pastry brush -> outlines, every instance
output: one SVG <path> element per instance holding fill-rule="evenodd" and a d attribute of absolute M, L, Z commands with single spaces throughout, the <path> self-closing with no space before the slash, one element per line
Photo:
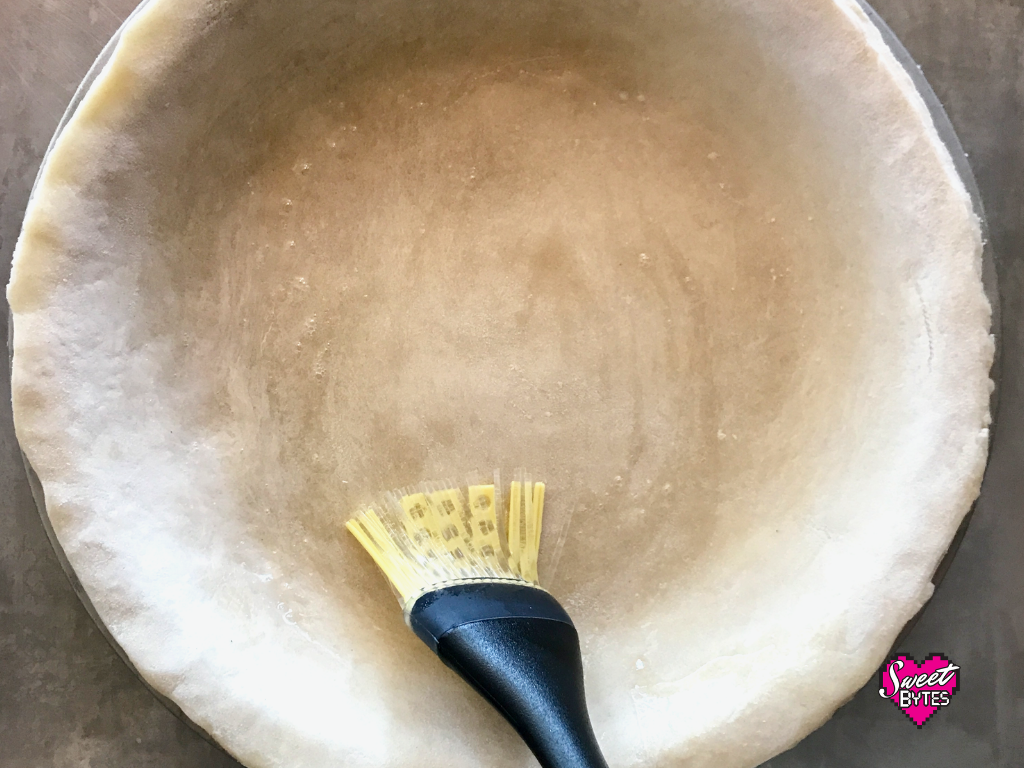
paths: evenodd
<path fill-rule="evenodd" d="M 607 768 L 591 725 L 584 695 L 582 659 L 577 631 L 565 610 L 539 583 L 537 570 L 545 487 L 519 472 L 509 487 L 507 513 L 499 523 L 500 482 L 496 473 L 493 483 L 427 483 L 385 494 L 379 502 L 360 511 L 346 526 L 382 570 L 400 599 L 407 625 L 434 653 L 498 710 L 526 742 L 543 768 Z"/>

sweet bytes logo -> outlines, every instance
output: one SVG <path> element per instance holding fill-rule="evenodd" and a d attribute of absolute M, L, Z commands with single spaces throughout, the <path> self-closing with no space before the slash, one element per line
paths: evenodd
<path fill-rule="evenodd" d="M 952 697 L 960 687 L 959 668 L 940 654 L 933 654 L 920 663 L 907 656 L 898 656 L 887 662 L 880 671 L 880 696 L 891 700 L 919 729 L 939 708 L 948 706 Z"/>

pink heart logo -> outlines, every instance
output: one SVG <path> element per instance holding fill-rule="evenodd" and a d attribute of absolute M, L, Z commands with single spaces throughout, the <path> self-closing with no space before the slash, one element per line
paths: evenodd
<path fill-rule="evenodd" d="M 940 708 L 948 705 L 952 697 L 959 688 L 959 668 L 940 654 L 933 654 L 919 664 L 907 656 L 898 656 L 887 662 L 880 672 L 880 684 L 879 695 L 892 700 L 919 729 Z"/>

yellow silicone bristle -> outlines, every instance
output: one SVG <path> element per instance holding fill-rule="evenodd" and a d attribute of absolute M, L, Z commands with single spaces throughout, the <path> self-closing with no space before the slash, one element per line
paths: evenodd
<path fill-rule="evenodd" d="M 522 546 L 521 508 L 522 496 L 522 486 L 520 482 L 515 481 L 511 483 L 509 495 L 509 507 L 506 519 L 506 527 L 508 542 L 510 568 L 520 574 L 520 565 Z"/>
<path fill-rule="evenodd" d="M 513 553 L 510 557 L 510 562 L 525 580 L 537 583 L 538 577 L 537 573 L 543 505 L 544 484 L 534 482 L 521 471 L 510 487 L 510 502 L 508 520 L 509 548 Z"/>
<path fill-rule="evenodd" d="M 468 489 L 470 516 L 470 523 L 475 544 L 482 555 L 489 557 L 496 557 L 502 553 L 501 539 L 497 526 L 495 490 L 493 485 L 470 485 Z"/>
<path fill-rule="evenodd" d="M 497 514 L 500 496 L 495 484 L 473 482 L 468 484 L 436 482 L 386 493 L 379 502 L 359 512 L 346 526 L 384 573 L 398 594 L 406 611 L 419 596 L 448 585 L 470 581 L 510 581 L 538 585 L 537 563 L 539 551 L 545 484 L 531 481 L 519 472 L 516 481 L 510 485 L 504 531 L 499 527 Z"/>

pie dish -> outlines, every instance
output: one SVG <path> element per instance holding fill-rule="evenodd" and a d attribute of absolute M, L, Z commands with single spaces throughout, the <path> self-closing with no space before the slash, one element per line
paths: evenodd
<path fill-rule="evenodd" d="M 14 414 L 20 442 L 42 484 L 51 527 L 101 619 L 147 682 L 248 766 L 525 765 L 531 758 L 509 729 L 405 630 L 386 587 L 341 524 L 377 489 L 499 466 L 528 466 L 549 483 L 541 580 L 571 612 L 582 637 L 593 724 L 611 765 L 756 766 L 818 726 L 874 673 L 897 633 L 929 597 L 933 572 L 978 491 L 986 457 L 992 338 L 981 274 L 982 234 L 967 191 L 917 89 L 858 4 L 844 0 L 672 2 L 370 2 L 151 0 L 133 18 L 49 153 L 30 204 L 12 272 Z"/>

